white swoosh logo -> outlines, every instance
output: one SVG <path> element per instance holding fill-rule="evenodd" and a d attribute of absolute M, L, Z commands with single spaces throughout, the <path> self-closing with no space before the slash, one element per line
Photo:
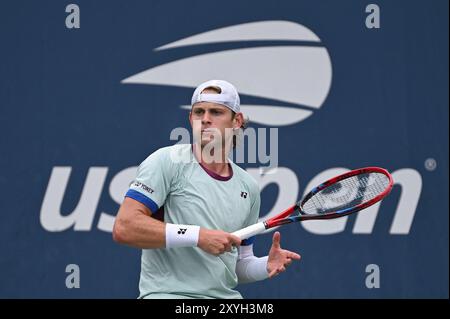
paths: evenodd
<path fill-rule="evenodd" d="M 320 42 L 320 39 L 309 29 L 299 24 L 287 21 L 262 21 L 258 22 L 255 22 L 226 27 L 206 32 L 164 45 L 155 49 L 156 50 L 161 50 L 193 45 L 217 43 L 236 41 L 278 41 L 282 40 L 287 41 L 301 41 Z"/>
<path fill-rule="evenodd" d="M 306 118 L 312 114 L 312 110 L 320 108 L 327 96 L 331 86 L 332 70 L 330 58 L 326 49 L 322 47 L 301 45 L 303 46 L 271 46 L 228 50 L 189 57 L 155 67 L 124 79 L 121 83 L 150 84 L 194 88 L 200 83 L 206 80 L 216 78 L 228 80 L 236 86 L 241 95 L 248 95 L 272 100 L 266 105 L 249 105 L 244 103 L 240 106 L 245 115 L 249 116 L 251 121 L 262 124 L 279 126 L 294 124 Z M 269 21 L 235 26 L 231 27 L 235 32 L 224 37 L 220 37 L 224 29 L 210 31 L 169 44 L 160 48 L 171 48 L 187 45 L 236 40 L 240 27 L 245 31 L 239 36 L 248 40 L 251 32 L 273 26 L 274 22 Z M 297 39 L 316 41 L 309 30 L 299 25 L 292 23 L 288 23 L 291 29 L 298 32 Z M 292 106 L 277 106 L 277 101 L 281 103 L 288 103 Z M 252 39 L 261 39 L 261 32 L 256 36 Z M 268 33 L 265 38 L 272 38 L 274 34 Z M 293 39 L 292 30 L 288 37 Z"/>

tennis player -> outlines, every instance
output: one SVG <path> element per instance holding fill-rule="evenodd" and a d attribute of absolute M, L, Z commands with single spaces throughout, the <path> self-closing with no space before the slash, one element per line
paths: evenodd
<path fill-rule="evenodd" d="M 236 132 L 245 125 L 243 115 L 240 111 L 240 99 L 237 91 L 233 85 L 223 80 L 212 80 L 199 85 L 193 93 L 189 118 L 194 134 L 194 143 L 161 148 L 152 154 L 140 164 L 135 181 L 131 185 L 118 212 L 113 231 L 113 238 L 117 242 L 142 249 L 139 298 L 221 298 L 225 299 L 242 298 L 241 294 L 234 289 L 238 283 L 247 283 L 270 278 L 282 272 L 295 260 L 300 260 L 300 255 L 280 248 L 280 233 L 275 231 L 268 257 L 254 257 L 252 239 L 242 241 L 230 233 L 257 222 L 260 208 L 260 196 L 258 184 L 247 172 L 228 159 L 229 152 L 236 144 Z"/>

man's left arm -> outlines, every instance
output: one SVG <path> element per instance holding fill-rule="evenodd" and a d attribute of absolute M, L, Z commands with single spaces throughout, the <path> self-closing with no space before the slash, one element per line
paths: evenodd
<path fill-rule="evenodd" d="M 280 238 L 281 236 L 279 232 L 275 232 L 273 236 L 273 241 L 268 256 L 262 257 L 255 257 L 253 251 L 253 241 L 254 237 L 242 241 L 239 251 L 238 260 L 236 266 L 236 273 L 238 277 L 239 283 L 246 283 L 263 280 L 267 278 L 271 278 L 276 275 L 286 270 L 286 267 L 290 265 L 294 260 L 298 260 L 302 257 L 298 254 L 281 248 L 280 243 Z M 259 187 L 255 182 L 251 191 L 251 197 L 253 200 L 250 211 L 249 218 L 246 226 L 254 224 L 258 221 L 260 206 L 260 196 Z"/>
<path fill-rule="evenodd" d="M 247 241 L 243 241 L 242 245 L 239 248 L 239 254 L 236 266 L 236 273 L 240 284 L 258 281 L 273 277 L 286 270 L 287 267 L 295 260 L 300 260 L 301 256 L 298 254 L 281 248 L 280 243 L 280 238 L 281 236 L 279 232 L 275 232 L 273 236 L 273 241 L 268 256 L 257 258 L 253 253 L 253 244 L 245 245 Z"/>

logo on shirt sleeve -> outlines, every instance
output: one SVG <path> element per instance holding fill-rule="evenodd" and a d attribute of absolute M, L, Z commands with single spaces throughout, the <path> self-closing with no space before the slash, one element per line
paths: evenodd
<path fill-rule="evenodd" d="M 133 185 L 133 186 L 138 187 L 151 194 L 155 191 L 151 188 L 140 182 L 136 181 L 135 181 Z"/>

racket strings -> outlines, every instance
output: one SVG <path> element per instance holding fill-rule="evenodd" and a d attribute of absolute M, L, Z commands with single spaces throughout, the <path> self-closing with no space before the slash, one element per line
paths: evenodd
<path fill-rule="evenodd" d="M 379 173 L 366 173 L 347 178 L 331 185 L 320 191 L 314 195 L 307 201 L 303 204 L 302 209 L 305 214 L 324 214 L 353 207 L 370 200 L 376 197 L 384 191 L 389 185 L 389 178 L 383 174 Z"/>

